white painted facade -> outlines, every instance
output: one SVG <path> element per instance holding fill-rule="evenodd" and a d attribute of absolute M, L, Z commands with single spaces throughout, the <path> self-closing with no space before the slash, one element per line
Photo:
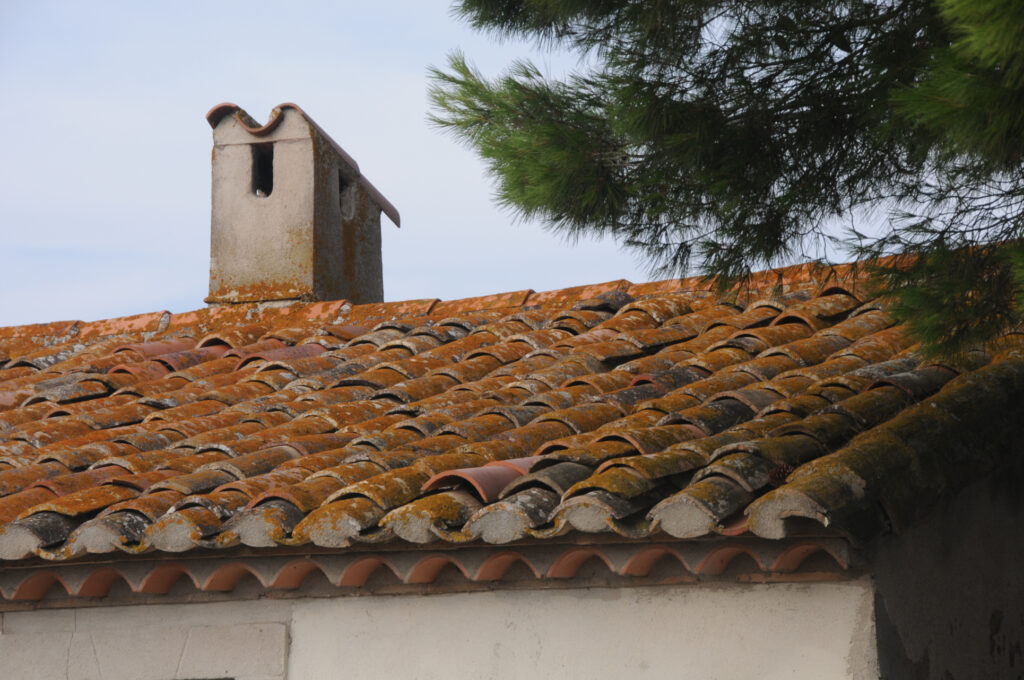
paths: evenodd
<path fill-rule="evenodd" d="M 728 680 L 813 678 L 817 680 L 878 678 L 872 582 L 866 579 L 831 583 L 709 584 L 648 587 L 518 590 L 441 594 L 289 599 L 3 612 L 0 630 L 0 677 L 22 680 L 300 680 L 381 678 L 402 679 L 624 678 Z"/>

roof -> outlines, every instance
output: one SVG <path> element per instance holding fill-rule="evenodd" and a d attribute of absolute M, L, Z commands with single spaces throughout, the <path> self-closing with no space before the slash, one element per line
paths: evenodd
<path fill-rule="evenodd" d="M 538 575 L 569 576 L 593 553 L 623 574 L 646 574 L 658 557 L 671 552 L 693 573 L 719 573 L 736 554 L 749 554 L 765 572 L 794 571 L 811 554 L 823 551 L 846 567 L 846 550 L 907 526 L 940 500 L 995 467 L 1015 426 L 999 416 L 1024 395 L 1023 336 L 1009 336 L 998 350 L 973 352 L 956 366 L 921 361 L 909 335 L 858 286 L 858 268 L 802 266 L 756 274 L 746 289 L 720 296 L 699 278 L 635 284 L 623 280 L 539 293 L 530 290 L 452 301 L 429 299 L 353 306 L 344 301 L 268 306 L 245 304 L 174 314 L 162 312 L 95 322 L 60 322 L 0 329 L 0 556 L 4 562 L 0 592 L 5 598 L 38 599 L 54 579 L 32 580 L 48 561 L 82 565 L 102 554 L 141 592 L 160 592 L 160 556 L 200 555 L 360 555 L 369 550 L 432 549 L 428 557 L 391 568 L 408 582 L 432 581 L 447 558 L 473 578 L 497 578 L 518 558 Z M 294 584 L 298 571 L 286 559 L 260 580 Z M 330 579 L 348 585 L 368 577 L 349 560 Z M 74 587 L 82 594 L 100 594 L 91 566 Z M 218 589 L 223 584 L 208 572 L 192 579 Z"/>

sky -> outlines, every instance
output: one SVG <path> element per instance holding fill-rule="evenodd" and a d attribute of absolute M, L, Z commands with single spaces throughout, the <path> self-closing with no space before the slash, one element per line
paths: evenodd
<path fill-rule="evenodd" d="M 362 171 L 401 212 L 401 230 L 382 220 L 385 300 L 433 297 L 448 299 L 530 288 L 538 291 L 623 278 L 640 282 L 652 279 L 639 259 L 610 240 L 570 243 L 497 207 L 485 168 L 472 152 L 428 124 L 427 67 L 444 65 L 448 53 L 459 48 L 486 76 L 496 75 L 514 59 L 529 56 L 550 73 L 562 75 L 577 65 L 572 55 L 535 51 L 527 43 L 500 43 L 451 17 L 449 0 L 290 2 L 63 2 L 0 0 L 0 125 L 5 132 L 0 157 L 0 237 L 5 260 L 0 265 L 0 326 L 67 319 L 91 320 L 165 309 L 175 313 L 203 307 L 209 278 L 210 170 L 211 133 L 204 114 L 218 102 L 236 102 L 262 124 L 277 103 L 296 102 L 357 160 Z"/>

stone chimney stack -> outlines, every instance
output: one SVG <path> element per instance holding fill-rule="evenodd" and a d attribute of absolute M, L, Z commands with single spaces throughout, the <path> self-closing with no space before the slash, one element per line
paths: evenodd
<path fill-rule="evenodd" d="M 399 213 L 361 173 L 356 162 L 295 104 L 282 104 L 274 109 L 267 124 L 261 126 L 234 104 L 220 104 L 206 115 L 213 130 L 211 252 L 209 304 L 303 300 L 347 300 L 356 304 L 383 300 L 380 217 L 382 212 L 398 227 L 400 222 Z"/>

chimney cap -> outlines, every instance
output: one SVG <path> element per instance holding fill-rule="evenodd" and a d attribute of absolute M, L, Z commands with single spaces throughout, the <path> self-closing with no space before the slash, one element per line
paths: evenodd
<path fill-rule="evenodd" d="M 400 214 L 394 206 L 361 172 L 356 161 L 308 115 L 296 104 L 287 102 L 274 107 L 266 124 L 261 125 L 239 106 L 228 101 L 212 107 L 205 116 L 212 129 L 216 129 L 224 118 L 233 115 L 249 134 L 259 137 L 269 134 L 282 122 L 285 109 L 295 110 L 312 127 L 326 139 L 356 175 L 355 179 L 367 192 L 391 221 L 400 228 Z"/>

